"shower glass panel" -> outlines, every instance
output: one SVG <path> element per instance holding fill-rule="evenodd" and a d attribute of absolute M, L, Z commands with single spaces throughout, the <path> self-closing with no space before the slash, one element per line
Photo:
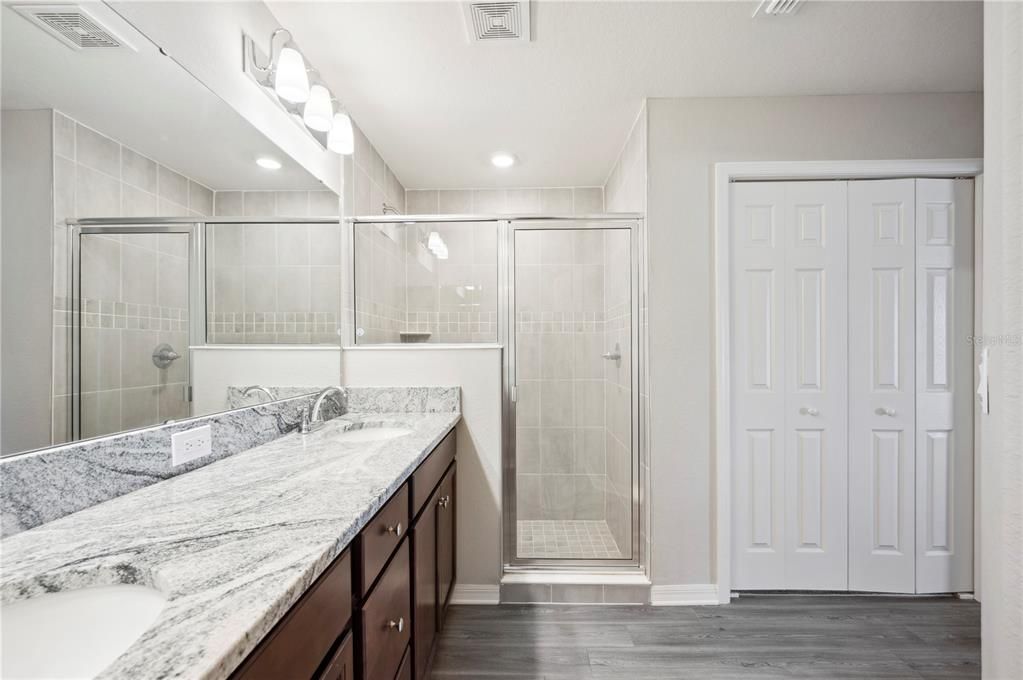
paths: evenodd
<path fill-rule="evenodd" d="M 99 436 L 189 416 L 188 386 L 189 308 L 189 233 L 82 233 L 80 239 L 79 362 L 78 438 Z"/>
<path fill-rule="evenodd" d="M 206 228 L 206 309 L 207 344 L 338 344 L 341 313 L 341 225 L 337 223 L 282 222 L 278 223 L 207 223 Z"/>
<path fill-rule="evenodd" d="M 387 343 L 492 343 L 498 340 L 498 222 L 442 222 L 410 223 L 354 223 L 356 343 L 361 345 Z"/>
<path fill-rule="evenodd" d="M 633 560 L 637 520 L 635 497 L 637 467 L 634 455 L 634 327 L 632 321 L 634 295 L 632 229 L 628 226 L 554 224 L 513 223 L 511 231 L 513 328 L 511 342 L 513 361 L 515 443 L 514 452 L 515 511 L 513 527 L 515 561 L 562 560 Z"/>

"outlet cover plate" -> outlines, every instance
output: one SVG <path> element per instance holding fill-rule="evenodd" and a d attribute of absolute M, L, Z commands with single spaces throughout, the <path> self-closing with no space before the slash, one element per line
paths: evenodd
<path fill-rule="evenodd" d="M 208 455 L 212 454 L 212 442 L 211 429 L 209 425 L 205 425 L 171 435 L 172 466 L 178 466 Z"/>

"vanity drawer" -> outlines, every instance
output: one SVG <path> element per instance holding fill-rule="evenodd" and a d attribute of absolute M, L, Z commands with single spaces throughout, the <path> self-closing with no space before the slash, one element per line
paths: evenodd
<path fill-rule="evenodd" d="M 455 457 L 455 430 L 453 429 L 440 443 L 412 475 L 413 516 L 418 515 L 431 496 L 434 490 Z"/>
<path fill-rule="evenodd" d="M 364 672 L 362 680 L 394 680 L 411 637 L 410 549 L 408 541 L 404 541 L 371 594 L 363 603 L 361 612 L 362 656 Z"/>
<path fill-rule="evenodd" d="M 355 680 L 354 659 L 354 643 L 352 634 L 348 633 L 332 657 L 323 671 L 315 680 Z"/>
<path fill-rule="evenodd" d="M 351 617 L 352 605 L 351 562 L 350 553 L 346 552 L 329 567 L 264 639 L 233 676 L 234 680 L 276 680 L 280 678 L 311 678 L 347 625 Z"/>
<path fill-rule="evenodd" d="M 409 498 L 408 485 L 403 485 L 366 526 L 360 534 L 361 556 L 360 584 L 359 593 L 364 596 L 368 593 L 382 568 L 407 532 L 410 524 L 408 498 Z"/>

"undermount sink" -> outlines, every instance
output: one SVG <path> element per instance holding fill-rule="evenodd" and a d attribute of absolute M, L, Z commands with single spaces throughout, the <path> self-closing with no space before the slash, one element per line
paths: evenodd
<path fill-rule="evenodd" d="M 397 438 L 411 434 L 413 430 L 397 427 L 363 427 L 360 428 L 348 430 L 337 435 L 338 439 L 345 442 L 364 442 L 385 440 Z"/>
<path fill-rule="evenodd" d="M 166 597 L 156 589 L 140 585 L 118 584 L 44 594 L 4 604 L 0 608 L 3 626 L 1 678 L 93 678 L 120 656 L 153 624 L 166 604 Z"/>

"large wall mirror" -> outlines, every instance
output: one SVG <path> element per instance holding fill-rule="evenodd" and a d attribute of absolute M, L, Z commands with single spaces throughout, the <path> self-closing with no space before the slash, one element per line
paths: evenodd
<path fill-rule="evenodd" d="M 106 4 L 84 3 L 79 17 L 46 17 L 46 5 L 4 3 L 2 7 L 2 285 L 2 344 L 0 454 L 5 455 L 307 393 L 340 380 L 341 231 L 337 195 L 280 150 L 246 120 Z"/>

